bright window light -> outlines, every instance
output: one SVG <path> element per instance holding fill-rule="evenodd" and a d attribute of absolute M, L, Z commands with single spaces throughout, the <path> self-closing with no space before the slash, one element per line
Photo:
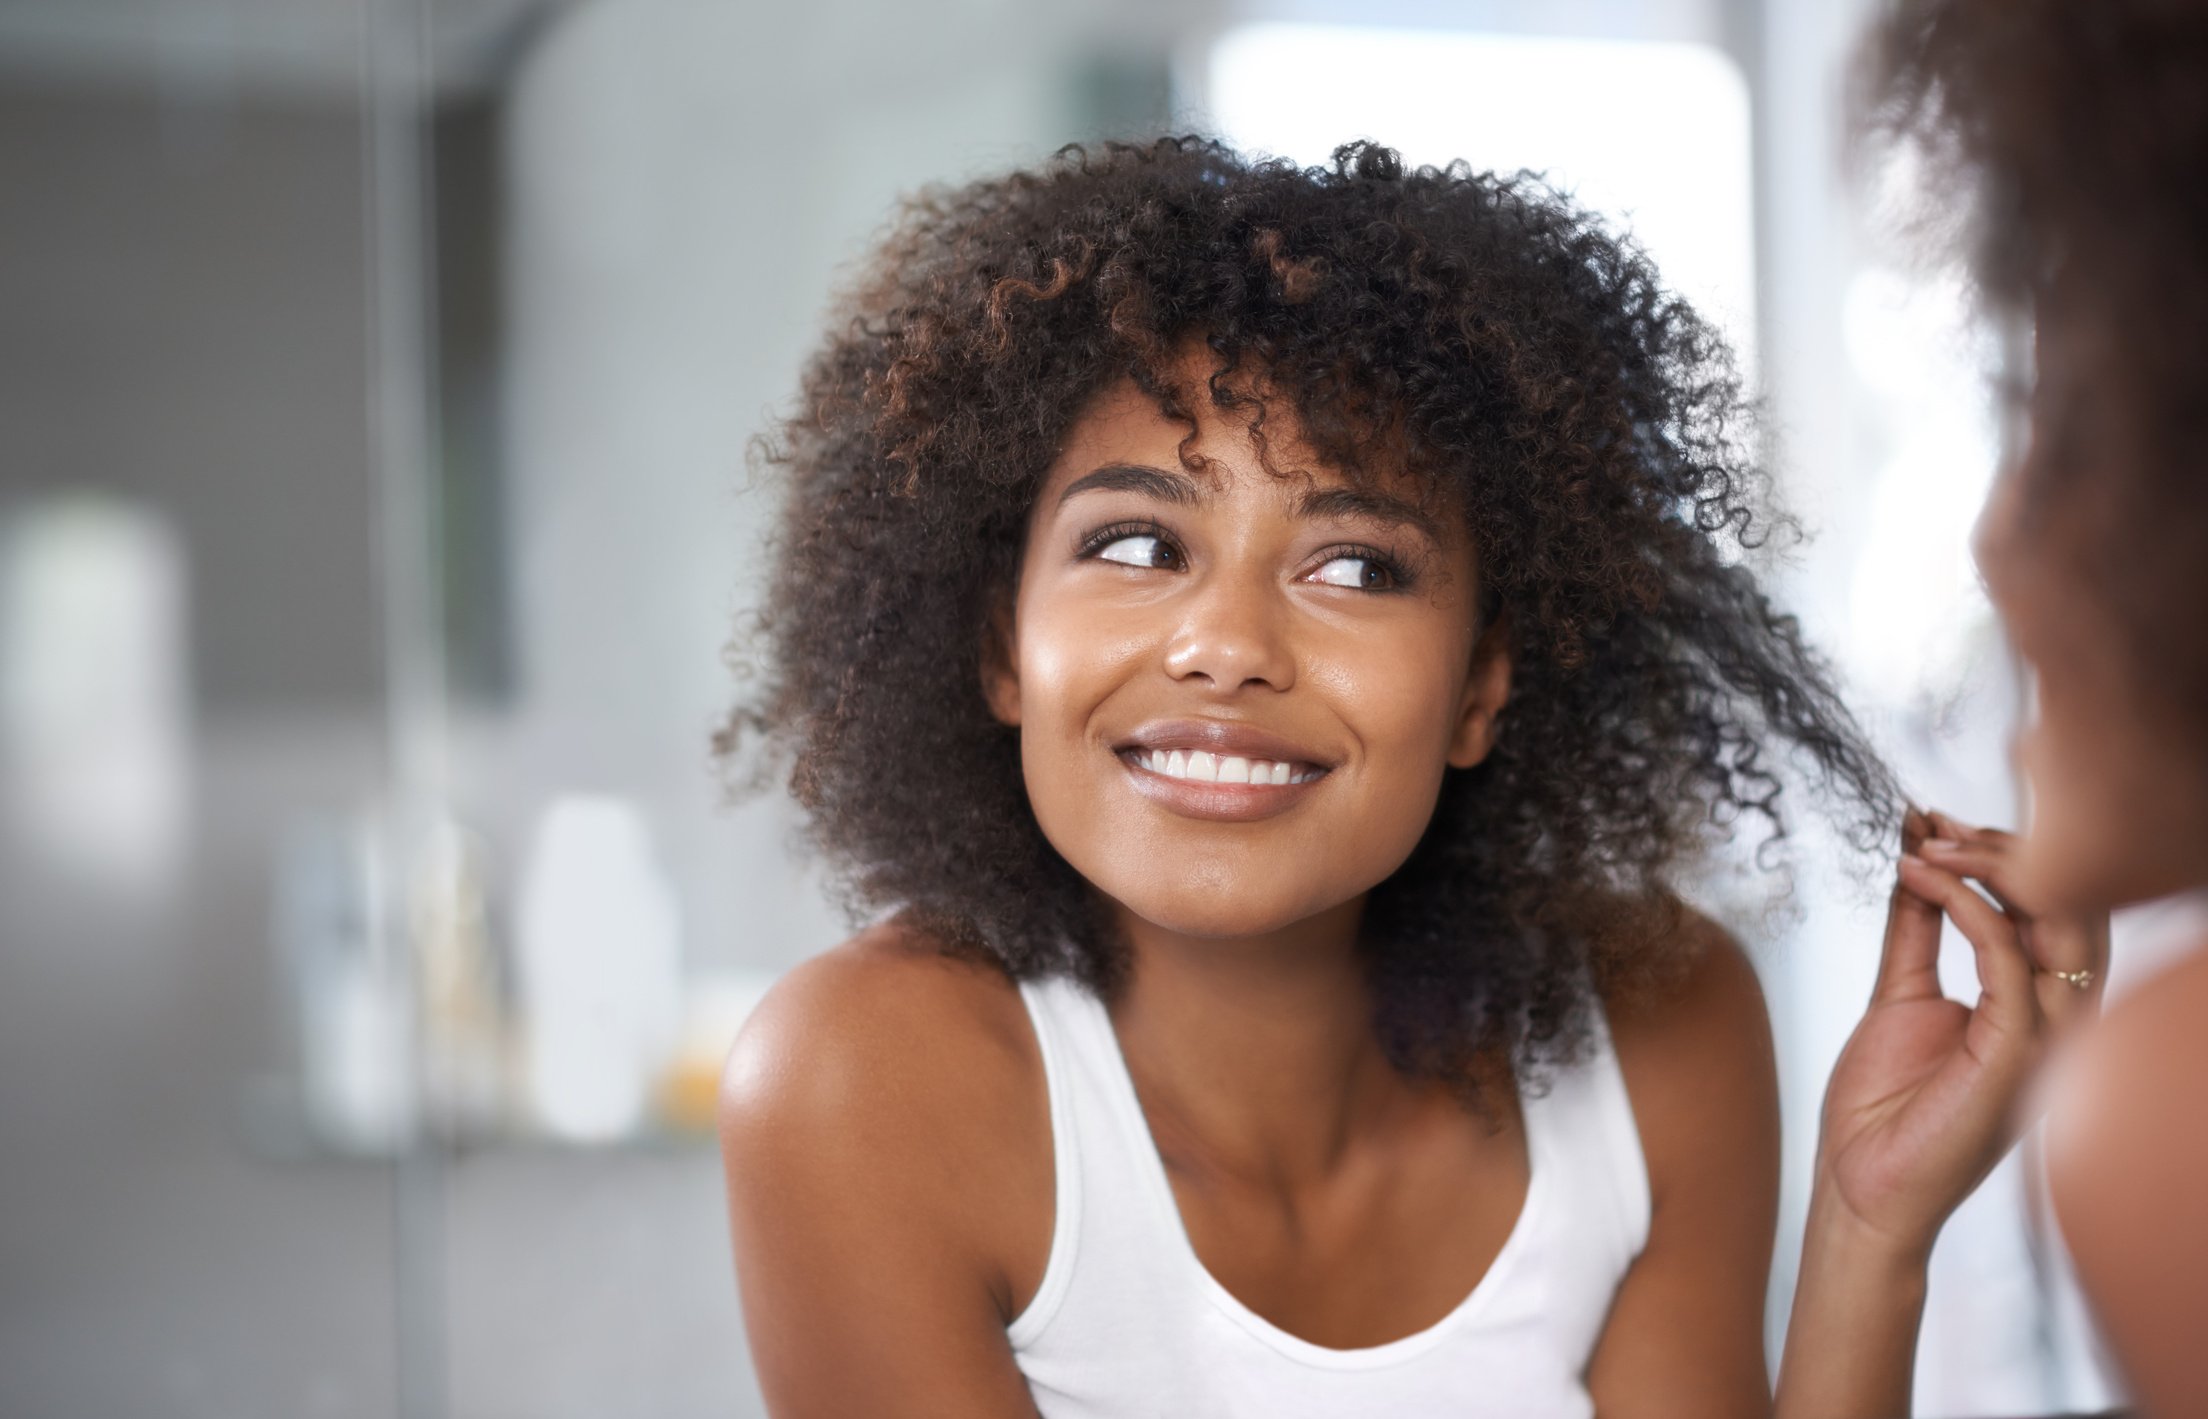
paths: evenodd
<path fill-rule="evenodd" d="M 1318 164 L 1340 143 L 1367 137 L 1395 148 L 1413 165 L 1464 158 L 1476 169 L 1533 170 L 1641 242 L 1667 283 L 1721 327 L 1738 351 L 1743 372 L 1753 378 L 1754 258 L 1750 108 L 1745 81 L 1726 55 L 1692 44 L 1550 38 L 1310 24 L 1262 23 L 1232 28 L 1211 49 L 1205 77 L 1210 122 L 1234 146 Z"/>
<path fill-rule="evenodd" d="M 1997 358 L 1986 333 L 1972 321 L 1967 290 L 1953 274 L 1927 281 L 1876 266 L 1858 273 L 1845 293 L 1844 332 L 1850 362 L 1868 395 L 1883 456 L 1870 482 L 1871 510 L 1850 590 L 1848 668 L 1857 684 L 1889 703 L 1902 704 L 1928 692 L 1935 699 L 1953 698 L 1971 679 L 1974 634 L 1992 615 L 1969 551 L 1970 533 L 1998 460 L 1999 437 L 1985 373 Z"/>

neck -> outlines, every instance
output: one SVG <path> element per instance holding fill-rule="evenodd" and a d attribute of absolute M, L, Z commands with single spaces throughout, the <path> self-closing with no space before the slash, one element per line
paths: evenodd
<path fill-rule="evenodd" d="M 1273 932 L 1234 938 L 1192 938 L 1121 913 L 1134 960 L 1130 980 L 1111 1008 L 1115 1031 L 1164 1150 L 1168 1138 L 1198 1154 L 1202 1164 L 1242 1178 L 1280 1184 L 1323 1177 L 1342 1160 L 1356 1126 L 1369 1126 L 1402 1083 L 1373 1036 L 1371 994 L 1355 942 L 1364 902 L 1363 897 Z"/>

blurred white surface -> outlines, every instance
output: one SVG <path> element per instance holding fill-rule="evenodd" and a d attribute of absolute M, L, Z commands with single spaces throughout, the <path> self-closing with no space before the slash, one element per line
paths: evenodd
<path fill-rule="evenodd" d="M 0 786 L 19 841 L 52 869 L 116 890 L 147 891 L 175 871 L 189 804 L 187 594 L 183 549 L 173 529 L 147 507 L 88 490 L 47 496 L 0 518 Z"/>

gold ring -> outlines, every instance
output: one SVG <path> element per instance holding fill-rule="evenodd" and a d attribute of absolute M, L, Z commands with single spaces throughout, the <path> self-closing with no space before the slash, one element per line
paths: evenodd
<path fill-rule="evenodd" d="M 2095 974 L 2090 968 L 2070 971 L 2043 969 L 2042 973 L 2063 981 L 2078 990 L 2088 990 L 2095 981 Z"/>

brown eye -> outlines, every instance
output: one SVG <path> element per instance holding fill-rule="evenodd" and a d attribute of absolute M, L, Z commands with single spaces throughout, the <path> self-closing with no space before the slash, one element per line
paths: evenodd
<path fill-rule="evenodd" d="M 1324 584 L 1369 590 L 1388 590 L 1394 585 L 1394 577 L 1389 568 L 1376 558 L 1359 555 L 1344 555 L 1332 558 L 1320 567 L 1311 578 Z"/>
<path fill-rule="evenodd" d="M 1099 548 L 1095 554 L 1100 559 L 1143 568 L 1168 569 L 1174 564 L 1175 551 L 1161 538 L 1151 534 L 1138 534 L 1119 537 Z"/>

